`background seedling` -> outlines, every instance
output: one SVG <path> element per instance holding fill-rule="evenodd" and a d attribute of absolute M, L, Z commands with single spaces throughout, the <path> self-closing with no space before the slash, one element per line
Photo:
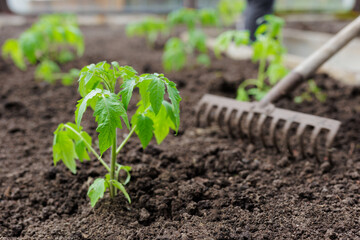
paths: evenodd
<path fill-rule="evenodd" d="M 300 96 L 296 96 L 294 99 L 294 102 L 299 103 L 301 103 L 305 101 L 310 102 L 312 102 L 314 99 L 315 98 L 321 102 L 325 102 L 327 97 L 326 93 L 325 93 L 319 88 L 314 80 L 309 80 L 308 83 L 307 87 L 307 91 L 303 92 Z"/>
<path fill-rule="evenodd" d="M 72 173 L 76 174 L 76 158 L 81 161 L 90 159 L 89 154 L 92 153 L 108 171 L 104 178 L 97 178 L 89 188 L 88 195 L 93 207 L 98 200 L 104 196 L 104 192 L 109 189 L 111 198 L 117 195 L 117 190 L 121 191 L 130 203 L 131 199 L 124 186 L 130 181 L 130 173 L 131 167 L 118 164 L 116 158 L 133 133 L 137 134 L 144 149 L 154 136 L 158 144 L 162 142 L 172 129 L 177 133 L 180 122 L 180 114 L 179 105 L 181 98 L 175 84 L 169 80 L 162 74 L 143 74 L 139 76 L 133 68 L 128 66 L 121 66 L 116 62 L 109 64 L 105 62 L 88 65 L 81 70 L 79 81 L 79 91 L 82 97 L 78 102 L 75 114 L 75 123 L 60 124 L 54 133 L 53 150 L 54 165 L 61 161 L 69 168 Z M 98 124 L 97 130 L 100 154 L 98 154 L 92 146 L 92 139 L 81 127 L 82 116 L 89 105 L 94 111 L 95 120 Z M 127 109 L 135 87 L 139 89 L 140 96 L 136 113 L 132 116 L 130 125 L 128 118 Z M 117 145 L 117 130 L 122 128 L 124 123 L 129 132 L 120 145 Z M 102 155 L 110 148 L 110 166 L 103 160 Z M 119 180 L 119 171 L 125 171 L 128 177 L 123 181 Z M 116 86 L 118 82 L 122 83 L 118 92 Z M 166 91 L 170 102 L 165 99 Z"/>
<path fill-rule="evenodd" d="M 2 55 L 4 59 L 11 58 L 15 65 L 22 70 L 26 70 L 26 66 L 27 62 L 33 65 L 37 65 L 34 78 L 52 83 L 57 79 L 61 79 L 64 85 L 72 84 L 73 80 L 78 76 L 80 70 L 74 69 L 67 73 L 62 73 L 58 63 L 62 64 L 73 60 L 83 54 L 84 50 L 84 43 L 83 36 L 77 24 L 76 17 L 72 15 L 57 14 L 55 15 L 44 15 L 17 39 L 8 39 L 2 47 Z"/>
<path fill-rule="evenodd" d="M 267 15 L 264 17 L 265 23 L 259 26 L 255 34 L 257 39 L 251 45 L 253 49 L 252 61 L 258 63 L 258 74 L 256 79 L 248 79 L 241 83 L 237 91 L 237 99 L 241 101 L 249 101 L 251 95 L 257 100 L 262 99 L 269 90 L 275 84 L 289 72 L 283 64 L 283 57 L 286 51 L 282 43 L 282 30 L 284 22 L 281 18 L 271 15 Z M 249 43 L 249 33 L 242 31 L 226 31 L 217 37 L 214 50 L 216 55 L 220 57 L 220 53 L 228 48 L 231 42 L 234 42 L 236 46 L 247 44 Z"/>
<path fill-rule="evenodd" d="M 145 37 L 147 41 L 148 44 L 151 48 L 154 47 L 154 44 L 157 39 L 161 34 L 166 35 L 167 35 L 169 30 L 165 21 L 166 20 L 155 18 L 148 18 L 140 22 L 131 23 L 127 25 L 126 29 L 126 33 L 128 37 L 138 36 L 139 37 Z"/>

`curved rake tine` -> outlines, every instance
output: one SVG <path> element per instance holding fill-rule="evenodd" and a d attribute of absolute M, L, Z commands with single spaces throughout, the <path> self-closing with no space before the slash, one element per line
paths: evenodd
<path fill-rule="evenodd" d="M 286 150 L 287 149 L 289 154 L 291 155 L 289 156 L 293 156 L 293 153 L 289 139 L 290 137 L 289 132 L 291 125 L 294 122 L 290 121 L 286 121 L 285 125 L 283 129 L 283 146 L 286 146 Z"/>
<path fill-rule="evenodd" d="M 307 157 L 306 156 L 305 148 L 303 139 L 306 127 L 306 124 L 300 124 L 297 129 L 296 134 L 296 139 L 298 140 L 300 147 L 300 151 L 303 158 Z"/>
<path fill-rule="evenodd" d="M 242 124 L 241 122 L 242 116 L 244 112 L 242 111 L 238 111 L 235 116 L 236 127 L 241 138 L 244 138 L 244 134 L 245 135 L 242 128 Z"/>
<path fill-rule="evenodd" d="M 249 112 L 246 118 L 245 123 L 245 131 L 249 138 L 250 142 L 254 143 L 254 137 L 252 133 L 253 132 L 252 130 L 253 120 L 255 116 L 253 112 Z"/>
<path fill-rule="evenodd" d="M 331 145 L 332 144 L 337 132 L 338 128 L 336 129 L 331 129 L 329 133 L 327 134 L 326 143 L 325 148 L 326 146 L 326 155 L 328 158 L 329 163 L 332 164 L 333 164 L 332 159 L 332 153 L 329 149 Z"/>
<path fill-rule="evenodd" d="M 219 107 L 217 107 L 214 112 L 214 122 L 215 122 L 221 127 L 220 119 L 221 111 L 225 108 Z"/>
<path fill-rule="evenodd" d="M 205 126 L 210 126 L 211 124 L 211 110 L 212 112 L 213 108 L 217 107 L 215 105 L 211 105 L 209 104 L 206 108 L 205 113 L 204 111 L 205 122 Z"/>
<path fill-rule="evenodd" d="M 275 133 L 277 124 L 279 120 L 279 118 L 274 118 L 271 123 L 270 128 L 270 136 L 269 136 L 273 143 L 273 146 L 278 150 L 276 151 L 280 152 L 280 149 L 277 143 L 276 135 Z"/>
<path fill-rule="evenodd" d="M 263 126 L 265 121 L 267 117 L 265 114 L 261 114 L 257 123 L 257 131 L 262 144 L 263 144 L 264 147 L 268 147 L 267 146 L 264 134 Z"/>
<path fill-rule="evenodd" d="M 321 130 L 321 128 L 320 127 L 316 127 L 313 131 L 310 138 L 310 145 L 312 149 L 312 153 L 315 157 L 318 163 L 322 162 L 321 161 L 318 155 L 317 144 L 317 139 L 319 134 Z"/>
<path fill-rule="evenodd" d="M 235 137 L 235 136 L 231 130 L 232 129 L 232 125 L 231 116 L 233 112 L 233 110 L 229 109 L 227 109 L 224 117 L 224 122 L 225 128 L 226 126 L 228 130 L 227 132 L 231 137 Z M 222 126 L 221 128 L 223 129 Z"/>
<path fill-rule="evenodd" d="M 200 127 L 200 122 L 201 124 L 200 117 L 201 119 L 201 114 L 200 114 L 202 109 L 205 107 L 206 107 L 207 104 L 202 102 L 200 102 L 197 106 L 195 114 L 196 114 L 196 124 L 195 122 L 196 126 L 196 127 Z"/>

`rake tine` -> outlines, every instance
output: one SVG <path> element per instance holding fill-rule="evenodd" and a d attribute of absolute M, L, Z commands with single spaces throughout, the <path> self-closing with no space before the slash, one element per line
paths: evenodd
<path fill-rule="evenodd" d="M 232 137 L 236 137 L 235 136 L 231 130 L 232 129 L 232 125 L 231 116 L 234 110 L 232 110 L 228 108 L 226 111 L 224 118 L 224 125 L 227 126 L 228 130 L 228 132 L 227 130 L 228 134 Z"/>
<path fill-rule="evenodd" d="M 243 131 L 242 132 L 242 128 L 241 119 L 244 112 L 242 111 L 237 111 L 236 116 L 235 114 L 236 128 L 239 131 L 237 131 L 242 139 L 243 137 L 244 139 L 244 135 L 245 135 Z"/>
<path fill-rule="evenodd" d="M 276 151 L 280 152 L 280 149 L 277 143 L 276 135 L 275 133 L 277 124 L 279 120 L 279 118 L 273 118 L 273 119 L 270 126 L 270 139 L 272 140 L 274 147 L 278 150 Z"/>
<path fill-rule="evenodd" d="M 195 118 L 196 116 L 196 127 L 200 127 L 201 109 L 208 104 L 201 102 L 200 102 L 197 107 L 195 112 L 196 114 Z"/>
<path fill-rule="evenodd" d="M 312 154 L 315 155 L 316 160 L 320 163 L 321 161 L 317 153 L 318 152 L 317 149 L 317 139 L 319 134 L 321 130 L 321 128 L 320 127 L 316 127 L 313 131 L 310 138 L 310 145 L 312 148 Z"/>
<path fill-rule="evenodd" d="M 221 117 L 220 119 L 221 111 L 225 108 L 221 107 L 217 107 L 214 112 L 214 122 L 216 122 L 220 127 L 221 125 L 220 121 Z"/>
<path fill-rule="evenodd" d="M 213 105 L 208 105 L 206 108 L 205 113 L 204 111 L 205 121 L 205 126 L 210 126 L 211 124 L 211 112 L 215 106 Z"/>
<path fill-rule="evenodd" d="M 294 122 L 290 121 L 286 121 L 285 125 L 283 129 L 283 146 L 285 146 L 285 144 L 288 151 L 288 153 L 292 156 L 293 156 L 293 152 L 291 148 L 291 145 L 289 139 L 290 135 L 289 137 L 289 132 L 291 125 Z"/>
<path fill-rule="evenodd" d="M 326 146 L 326 154 L 328 158 L 329 163 L 332 164 L 332 153 L 329 149 L 336 135 L 337 131 L 337 129 L 331 129 L 329 133 L 327 134 L 326 143 L 325 148 Z"/>
<path fill-rule="evenodd" d="M 245 123 L 245 131 L 247 134 L 250 141 L 250 142 L 254 143 L 254 137 L 252 133 L 254 131 L 250 130 L 252 129 L 253 121 L 254 116 L 255 116 L 253 112 L 249 112 L 246 118 Z"/>
<path fill-rule="evenodd" d="M 298 139 L 300 147 L 300 151 L 303 158 L 307 157 L 306 156 L 304 143 L 303 139 L 306 127 L 306 124 L 300 124 L 297 129 L 296 135 L 296 139 Z"/>
<path fill-rule="evenodd" d="M 257 126 L 257 131 L 259 135 L 259 139 L 260 138 L 262 143 L 264 147 L 266 147 L 266 143 L 264 133 L 263 126 L 265 121 L 267 117 L 265 114 L 261 114 L 258 121 Z"/>

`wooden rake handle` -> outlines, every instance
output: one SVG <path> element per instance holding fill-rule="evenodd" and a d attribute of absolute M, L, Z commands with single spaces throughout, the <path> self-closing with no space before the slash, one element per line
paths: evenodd
<path fill-rule="evenodd" d="M 259 103 L 261 107 L 263 107 L 280 99 L 284 95 L 289 92 L 293 90 L 301 83 L 305 80 L 312 74 L 324 63 L 350 42 L 353 39 L 359 34 L 360 30 L 360 16 L 359 16 L 334 36 L 328 41 L 320 48 L 308 57 L 279 82 L 273 87 Z"/>

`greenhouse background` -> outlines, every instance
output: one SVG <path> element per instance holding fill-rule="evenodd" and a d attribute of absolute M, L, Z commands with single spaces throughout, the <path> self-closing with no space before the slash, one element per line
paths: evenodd
<path fill-rule="evenodd" d="M 182 6 L 182 0 L 9 0 L 8 3 L 10 9 L 14 12 L 21 14 L 29 14 L 49 12 L 59 11 L 63 11 L 81 13 L 97 13 L 101 12 L 116 13 L 120 12 L 129 13 L 145 13 L 167 13 Z M 355 0 L 320 0 L 316 1 L 310 0 L 276 0 L 276 11 L 280 11 L 284 12 L 291 11 L 329 12 L 340 12 L 350 10 L 354 4 Z M 213 7 L 217 5 L 218 0 L 198 0 L 198 6 L 201 8 Z"/>

